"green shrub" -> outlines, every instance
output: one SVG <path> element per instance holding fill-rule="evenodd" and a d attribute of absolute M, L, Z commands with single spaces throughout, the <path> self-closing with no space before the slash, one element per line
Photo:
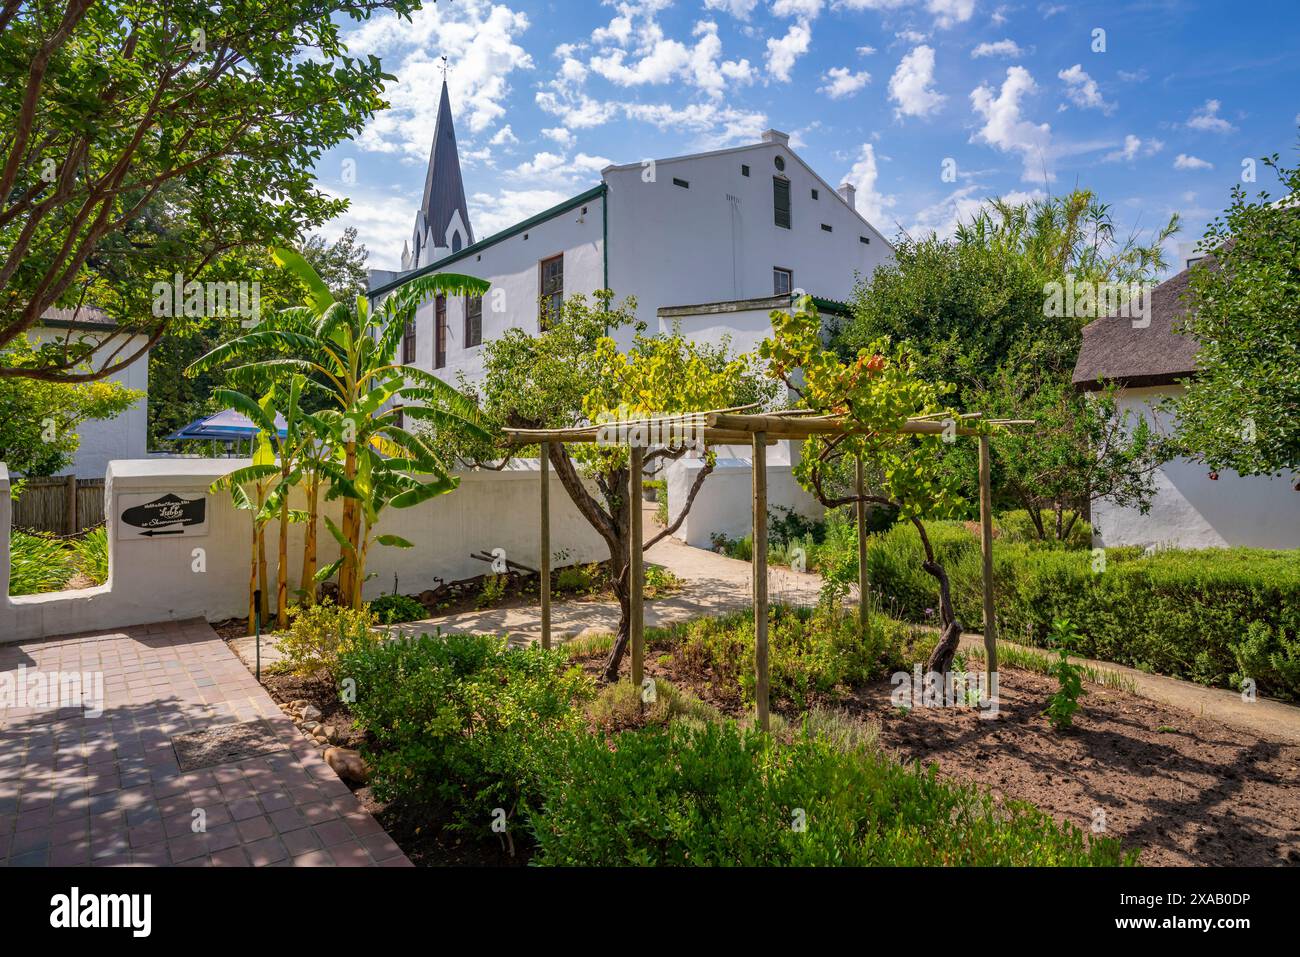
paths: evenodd
<path fill-rule="evenodd" d="M 717 711 L 687 692 L 681 691 L 667 681 L 655 678 L 653 694 L 647 694 L 645 690 L 632 684 L 630 680 L 624 680 L 606 685 L 589 704 L 587 712 L 593 724 L 606 731 L 616 731 L 631 727 L 666 724 L 671 720 L 683 718 L 701 722 L 719 720 L 721 716 Z"/>
<path fill-rule="evenodd" d="M 1051 513 L 1043 513 L 1042 517 L 1048 537 L 1044 540 L 1039 540 L 1037 531 L 1027 510 L 1015 510 L 996 515 L 995 524 L 999 542 L 1031 545 L 1044 548 L 1087 549 L 1092 548 L 1092 530 L 1090 525 L 1082 520 L 1076 520 L 1064 540 L 1057 540 L 1054 536 L 1054 530 L 1049 523 L 1055 520 Z"/>
<path fill-rule="evenodd" d="M 590 592 L 596 586 L 591 572 L 584 566 L 576 565 L 559 569 L 555 576 L 554 591 L 561 593 L 571 593 L 584 594 Z"/>
<path fill-rule="evenodd" d="M 429 617 L 426 609 L 420 602 L 408 596 L 397 594 L 387 594 L 369 603 L 369 611 L 380 624 L 388 625 L 421 620 Z"/>
<path fill-rule="evenodd" d="M 10 574 L 9 595 L 16 596 L 53 592 L 63 589 L 76 570 L 75 553 L 67 548 L 62 541 L 49 536 L 13 531 L 10 542 Z"/>
<path fill-rule="evenodd" d="M 1060 618 L 1053 623 L 1051 641 L 1058 651 L 1058 658 L 1052 663 L 1049 674 L 1058 679 L 1058 690 L 1050 697 L 1045 713 L 1053 727 L 1058 730 L 1065 730 L 1072 726 L 1073 717 L 1079 706 L 1078 698 L 1086 693 L 1082 687 L 1082 666 L 1070 662 L 1069 653 L 1078 640 L 1077 630 L 1069 619 Z"/>
<path fill-rule="evenodd" d="M 533 862 L 546 865 L 614 866 L 627 865 L 851 866 L 912 865 L 1112 865 L 1133 862 L 1113 838 L 1091 838 L 1020 802 L 999 805 L 985 792 L 939 779 L 934 770 L 909 769 L 866 747 L 842 750 L 826 739 L 803 735 L 784 745 L 761 733 L 740 731 L 732 722 L 628 731 L 611 739 L 585 734 L 560 736 L 543 778 L 540 801 L 528 815 L 539 848 Z"/>
<path fill-rule="evenodd" d="M 509 649 L 503 637 L 455 634 L 398 640 L 354 649 L 343 655 L 338 676 L 355 682 L 356 699 L 351 708 L 356 723 L 374 742 L 368 753 L 376 795 L 381 799 L 443 804 L 452 814 L 452 827 L 488 833 L 496 807 L 512 815 L 521 800 L 534 792 L 537 777 L 546 762 L 541 750 L 554 733 L 583 727 L 582 705 L 593 693 L 592 682 L 577 667 L 567 667 L 562 653 L 538 648 Z"/>
<path fill-rule="evenodd" d="M 1236 688 L 1249 677 L 1260 692 L 1300 700 L 1300 552 L 1245 549 L 1162 550 L 1147 556 L 1140 547 L 1107 548 L 1098 571 L 1091 551 L 1054 549 L 999 542 L 994 547 L 994 591 L 1001 636 L 1031 645 L 1046 646 L 1053 621 L 1061 616 L 1074 621 L 1080 634 L 1075 653 L 1158 673 Z M 937 605 L 937 584 L 920 567 L 923 554 L 915 529 L 901 525 L 871 540 L 868 553 L 869 577 L 885 609 L 905 620 L 923 622 L 934 619 L 925 612 Z M 978 540 L 959 522 L 933 522 L 926 525 L 937 554 L 951 578 L 955 610 L 966 629 L 982 628 L 982 572 Z"/>
<path fill-rule="evenodd" d="M 107 530 L 101 526 L 90 531 L 75 544 L 75 561 L 76 569 L 99 585 L 106 584 L 109 574 L 109 554 Z"/>
<path fill-rule="evenodd" d="M 866 683 L 900 664 L 911 629 L 878 615 L 871 618 L 867 635 L 861 634 L 855 615 L 834 607 L 820 606 L 814 610 L 777 606 L 770 609 L 769 640 L 770 701 L 775 705 L 788 705 L 802 709 L 821 699 L 837 698 L 850 688 Z M 689 674 L 707 678 L 722 699 L 752 705 L 755 696 L 754 631 L 752 615 L 740 613 L 717 618 L 697 619 L 682 626 L 674 654 L 679 664 Z"/>
<path fill-rule="evenodd" d="M 374 639 L 372 629 L 376 622 L 369 610 L 356 610 L 341 607 L 327 599 L 310 606 L 300 606 L 290 610 L 290 628 L 278 637 L 277 643 L 284 657 L 284 666 L 298 675 L 307 675 L 322 670 L 332 674 L 336 674 L 340 656 L 357 647 L 370 645 Z"/>

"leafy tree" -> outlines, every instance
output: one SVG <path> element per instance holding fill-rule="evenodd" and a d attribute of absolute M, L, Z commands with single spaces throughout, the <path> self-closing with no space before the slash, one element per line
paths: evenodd
<path fill-rule="evenodd" d="M 331 484 L 327 498 L 343 497 L 342 523 L 325 522 L 341 548 L 342 558 L 316 573 L 319 581 L 337 573 L 341 602 L 359 608 L 370 532 L 384 507 L 406 508 L 455 488 L 457 483 L 437 453 L 422 438 L 402 425 L 406 417 L 445 431 L 463 433 L 482 443 L 490 439 L 472 402 L 432 374 L 397 360 L 405 327 L 422 303 L 438 295 L 484 295 L 489 284 L 473 277 L 445 273 L 415 278 L 373 308 L 365 296 L 358 296 L 352 306 L 337 301 L 315 270 L 296 251 L 275 249 L 272 257 L 297 277 L 308 291 L 305 305 L 280 310 L 243 335 L 221 344 L 191 365 L 189 374 L 199 374 L 234 361 L 243 373 L 267 376 L 301 374 L 304 386 L 321 392 L 324 407 L 314 419 L 328 434 L 315 437 L 333 448 L 333 466 L 325 470 Z M 292 466 L 281 462 L 284 490 L 297 481 Z M 410 547 L 401 538 L 380 536 L 379 543 Z M 314 541 L 314 528 L 308 527 L 308 542 Z M 265 433 L 268 412 L 259 420 Z M 432 476 L 420 483 L 412 475 Z"/>
<path fill-rule="evenodd" d="M 1197 375 L 1186 383 L 1186 393 L 1173 406 L 1180 419 L 1180 440 L 1186 451 L 1214 469 L 1231 468 L 1243 475 L 1276 475 L 1286 471 L 1300 471 L 1300 219 L 1295 202 L 1300 193 L 1300 167 L 1283 167 L 1276 154 L 1263 160 L 1281 182 L 1285 199 L 1273 203 L 1263 191 L 1253 201 L 1239 184 L 1233 188 L 1229 208 L 1209 225 L 1199 248 L 1214 257 L 1214 267 L 1193 269 L 1188 292 L 1189 315 L 1182 331 L 1198 338 Z"/>
<path fill-rule="evenodd" d="M 143 393 L 129 389 L 117 382 L 97 382 L 75 385 L 41 381 L 35 382 L 0 376 L 0 459 L 14 473 L 25 476 L 45 476 L 57 474 L 72 462 L 79 446 L 78 427 L 87 420 L 113 419 L 143 397 Z M 8 349 L 0 352 L 0 368 L 30 361 L 31 349 L 25 339 L 19 339 Z"/>
<path fill-rule="evenodd" d="M 963 629 L 954 612 L 948 575 L 936 557 L 922 519 L 945 519 L 960 514 L 965 505 L 955 473 L 943 467 L 941 456 L 946 444 L 943 432 L 908 434 L 900 431 L 910 418 L 927 418 L 936 424 L 955 420 L 956 413 L 942 401 L 949 387 L 925 380 L 915 371 L 919 363 L 911 347 L 893 344 L 883 337 L 867 345 L 848 361 L 823 344 L 821 319 L 810 298 L 805 297 L 794 312 L 772 311 L 773 336 L 761 345 L 759 355 L 768 362 L 769 375 L 779 379 L 798 397 L 797 408 L 844 418 L 848 428 L 841 434 L 812 436 L 803 442 L 802 454 L 794 472 L 796 479 L 828 508 L 862 502 L 896 509 L 900 520 L 913 522 L 925 552 L 924 570 L 936 579 L 940 594 L 941 639 L 931 656 L 926 670 L 942 673 L 949 671 Z M 845 477 L 859 456 L 879 480 L 877 488 L 862 493 L 845 487 Z"/>
<path fill-rule="evenodd" d="M 860 284 L 853 299 L 853 317 L 839 333 L 835 345 L 844 359 L 882 337 L 914 346 L 915 372 L 932 382 L 951 381 L 950 402 L 957 411 L 1036 420 L 1035 433 L 1003 436 L 992 445 L 995 493 L 1000 504 L 1028 509 L 1040 536 L 1064 538 L 1094 500 L 1104 498 L 1146 509 L 1154 492 L 1152 472 L 1171 452 L 1170 444 L 1139 419 L 1119 409 L 1111 389 L 1091 398 L 1076 391 L 1070 382 L 1085 326 L 1096 314 L 1054 314 L 1049 305 L 1051 283 L 1113 284 L 1126 295 L 1133 283 L 1150 283 L 1166 266 L 1161 245 L 1179 225 L 1175 216 L 1147 242 L 1117 239 L 1108 207 L 1086 190 L 1018 205 L 995 199 L 947 240 L 934 236 L 900 241 L 894 262 Z M 974 500 L 976 467 L 973 443 L 958 443 L 941 452 L 945 467 L 955 473 L 968 500 Z"/>
<path fill-rule="evenodd" d="M 387 76 L 377 57 L 351 58 L 340 41 L 342 15 L 357 21 L 386 10 L 408 17 L 417 0 L 239 0 L 217 4 L 193 0 L 152 3 L 34 0 L 0 6 L 0 349 L 23 337 L 52 305 L 99 304 L 120 322 L 121 334 L 144 332 L 147 346 L 119 350 L 121 339 L 41 349 L 31 364 L 0 366 L 0 376 L 75 382 L 102 378 L 126 366 L 159 340 L 172 319 L 152 316 L 150 289 L 156 280 L 194 279 L 226 250 L 291 242 L 347 207 L 315 189 L 312 169 L 324 150 L 356 133 L 384 103 L 380 95 Z"/>
<path fill-rule="evenodd" d="M 640 324 L 631 348 L 621 353 L 608 331 L 635 322 L 635 300 L 612 306 L 612 292 L 600 290 L 593 305 L 582 294 L 569 297 L 563 305 L 562 318 L 535 337 L 515 327 L 486 346 L 481 391 L 485 415 L 497 426 L 524 429 L 559 429 L 600 422 L 611 416 L 625 420 L 709 410 L 771 400 L 775 390 L 764 387 L 747 357 L 732 355 L 729 344 L 712 345 L 690 342 L 679 333 L 649 336 Z M 619 632 L 604 669 L 607 680 L 615 680 L 630 637 L 631 587 L 629 572 L 631 509 L 641 504 L 628 502 L 630 456 L 627 444 L 563 444 L 551 441 L 549 459 L 572 502 L 607 544 L 611 566 L 611 585 L 620 606 Z M 704 462 L 674 522 L 642 543 L 646 550 L 679 528 L 716 462 L 714 451 L 705 449 Z M 687 443 L 669 441 L 644 453 L 645 467 L 682 458 L 689 450 Z M 462 452 L 490 457 L 494 450 L 481 446 Z"/>

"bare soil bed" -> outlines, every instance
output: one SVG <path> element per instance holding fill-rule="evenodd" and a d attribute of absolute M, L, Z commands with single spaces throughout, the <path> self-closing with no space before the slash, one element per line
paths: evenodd
<path fill-rule="evenodd" d="M 1055 680 L 1028 670 L 1003 667 L 1000 677 L 998 718 L 982 719 L 976 709 L 936 708 L 905 710 L 893 707 L 889 680 L 874 682 L 831 705 L 879 728 L 879 744 L 902 761 L 937 765 L 942 776 L 983 785 L 1002 798 L 1024 801 L 1086 830 L 1103 819 L 1106 833 L 1139 850 L 1143 865 L 1271 866 L 1300 864 L 1300 746 L 1268 740 L 1129 693 L 1088 682 L 1071 730 L 1056 733 L 1041 714 L 1056 685 Z M 646 673 L 688 690 L 725 713 L 737 716 L 748 713 L 732 695 L 719 695 L 707 676 L 680 673 L 665 648 L 647 647 Z M 605 655 L 586 656 L 579 663 L 592 674 L 600 673 Z M 797 725 L 800 713 L 776 707 L 774 711 Z"/>

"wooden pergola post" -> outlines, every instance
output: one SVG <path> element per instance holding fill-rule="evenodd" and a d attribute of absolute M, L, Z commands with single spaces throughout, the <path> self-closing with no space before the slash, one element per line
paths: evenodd
<path fill-rule="evenodd" d="M 644 608 L 643 593 L 645 580 L 643 558 L 642 476 L 644 456 L 644 450 L 639 444 L 632 444 L 629 450 L 629 493 L 630 523 L 629 546 L 630 608 L 631 613 L 630 630 L 632 683 L 639 689 L 644 679 Z"/>
<path fill-rule="evenodd" d="M 856 510 L 858 545 L 858 566 L 859 605 L 858 614 L 860 630 L 865 637 L 869 620 L 869 586 L 867 568 L 867 532 L 866 503 L 864 499 L 864 468 L 861 454 L 856 457 L 855 469 L 856 487 Z"/>
<path fill-rule="evenodd" d="M 752 448 L 753 516 L 753 595 L 755 631 L 756 706 L 758 725 L 764 731 L 770 730 L 769 706 L 768 613 L 767 562 L 768 554 L 766 447 L 766 432 L 754 432 Z"/>
<path fill-rule="evenodd" d="M 551 552 L 550 541 L 549 474 L 549 442 L 543 441 L 540 445 L 540 558 L 541 644 L 543 649 L 549 650 L 551 646 L 551 601 L 550 568 Z"/>
<path fill-rule="evenodd" d="M 984 639 L 988 686 L 992 694 L 993 675 L 997 673 L 996 630 L 993 583 L 991 474 L 990 453 L 990 436 L 979 435 L 979 472 L 982 572 Z"/>

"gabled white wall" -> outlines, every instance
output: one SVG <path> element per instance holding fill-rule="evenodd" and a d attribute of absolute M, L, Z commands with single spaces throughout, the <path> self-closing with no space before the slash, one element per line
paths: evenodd
<path fill-rule="evenodd" d="M 1157 491 L 1150 511 L 1144 515 L 1134 508 L 1119 508 L 1104 500 L 1093 504 L 1094 545 L 1104 547 L 1127 545 L 1150 545 L 1192 548 L 1240 546 L 1285 549 L 1300 548 L 1300 492 L 1293 489 L 1300 476 L 1292 473 L 1282 478 L 1243 477 L 1229 470 L 1218 473 L 1218 480 L 1212 480 L 1205 465 L 1178 458 L 1162 466 L 1154 475 Z M 1121 390 L 1119 407 L 1155 422 L 1167 432 L 1176 426 L 1166 415 L 1154 415 L 1152 410 L 1164 397 L 1182 392 L 1177 386 Z"/>

